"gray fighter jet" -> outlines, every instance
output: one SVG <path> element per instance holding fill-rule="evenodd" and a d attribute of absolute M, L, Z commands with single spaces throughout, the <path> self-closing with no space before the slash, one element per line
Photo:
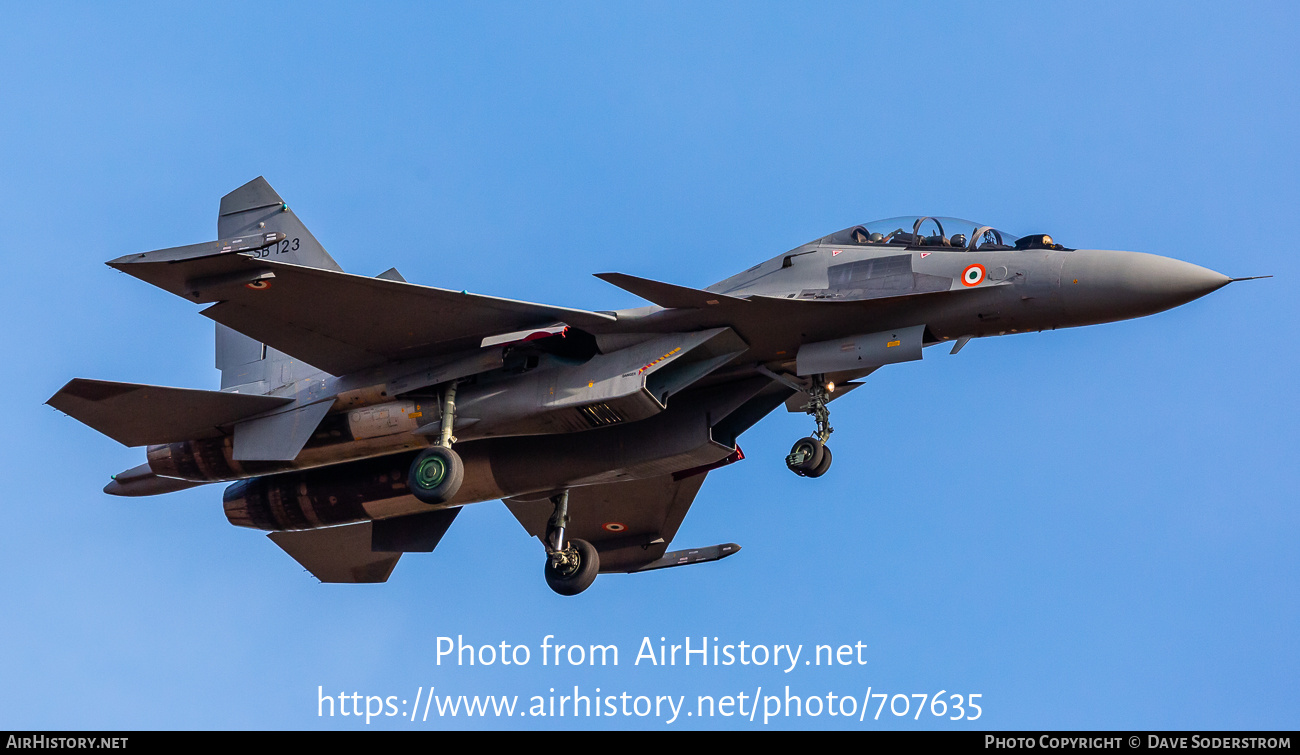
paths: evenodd
<path fill-rule="evenodd" d="M 231 524 L 261 530 L 323 582 L 383 582 L 404 552 L 432 552 L 464 504 L 499 499 L 546 550 L 545 577 L 552 590 L 569 596 L 585 590 L 600 572 L 635 572 L 723 559 L 740 549 L 733 543 L 669 552 L 668 547 L 709 471 L 744 458 L 736 439 L 778 406 L 811 415 L 816 430 L 796 442 L 784 462 L 797 475 L 819 478 L 831 467 L 829 404 L 883 365 L 922 359 L 923 348 L 951 341 L 954 355 L 972 338 L 1087 325 L 1153 314 L 1196 299 L 1235 280 L 1197 265 L 1143 253 L 1068 249 L 1044 234 L 1018 235 L 983 224 L 945 217 L 895 218 L 852 227 L 797 247 L 702 290 L 612 272 L 597 276 L 652 303 L 637 309 L 598 313 L 410 284 L 393 268 L 373 278 L 345 273 L 265 180 L 259 177 L 222 198 L 217 241 L 120 257 L 106 264 L 207 308 L 201 313 L 215 321 L 219 392 L 74 378 L 47 403 L 127 446 L 147 446 L 147 463 L 114 476 L 105 493 L 140 497 L 225 481 L 224 509 Z"/>

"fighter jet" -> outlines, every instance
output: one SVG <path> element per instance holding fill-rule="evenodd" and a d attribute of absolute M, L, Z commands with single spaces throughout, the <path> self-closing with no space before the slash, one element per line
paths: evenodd
<path fill-rule="evenodd" d="M 544 579 L 557 594 L 578 595 L 602 572 L 638 572 L 718 560 L 739 551 L 735 543 L 668 552 L 668 547 L 709 471 L 742 460 L 738 437 L 778 407 L 811 415 L 813 431 L 795 442 L 784 463 L 797 475 L 816 479 L 832 467 L 830 405 L 882 366 L 921 359 L 925 348 L 951 342 L 954 355 L 972 339 L 1137 318 L 1184 304 L 1237 280 L 1194 264 L 1144 253 L 1067 248 L 1044 233 L 1021 235 L 980 223 L 945 217 L 894 218 L 853 226 L 782 253 L 702 290 L 613 272 L 596 276 L 649 302 L 648 306 L 615 312 L 572 309 L 408 283 L 394 268 L 374 277 L 346 274 L 261 176 L 221 198 L 216 241 L 124 256 L 106 264 L 206 308 L 200 312 L 215 322 L 220 391 L 79 379 L 71 380 L 46 403 L 127 446 L 146 446 L 146 463 L 113 476 L 106 494 L 145 497 L 225 481 L 224 513 L 233 525 L 261 530 L 322 582 L 386 582 L 402 553 L 431 552 L 466 504 L 499 499 L 545 550 Z"/>

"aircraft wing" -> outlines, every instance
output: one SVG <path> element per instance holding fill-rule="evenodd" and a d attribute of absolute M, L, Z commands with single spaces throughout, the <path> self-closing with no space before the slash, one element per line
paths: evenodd
<path fill-rule="evenodd" d="M 599 551 L 601 572 L 631 572 L 721 558 L 734 553 L 740 547 L 732 544 L 699 550 L 713 557 L 688 557 L 686 552 L 665 553 L 708 473 L 702 472 L 678 480 L 671 475 L 637 480 L 571 488 L 569 500 L 569 523 L 564 536 L 589 541 Z M 530 535 L 543 539 L 553 507 L 548 498 L 537 500 L 505 499 L 506 506 Z"/>
<path fill-rule="evenodd" d="M 221 251 L 230 243 L 219 242 L 131 255 L 110 261 L 108 265 L 194 302 L 215 304 L 202 312 L 205 316 L 331 374 L 342 375 L 397 360 L 431 356 L 478 347 L 484 337 L 564 322 L 581 328 L 615 322 L 613 315 L 479 295 L 272 261 L 255 256 L 267 251 Z"/>

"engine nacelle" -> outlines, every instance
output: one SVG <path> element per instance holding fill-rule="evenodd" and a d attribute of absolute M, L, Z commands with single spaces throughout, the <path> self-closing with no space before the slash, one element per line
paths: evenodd
<path fill-rule="evenodd" d="M 308 529 L 373 519 L 382 510 L 396 503 L 398 507 L 418 510 L 423 505 L 409 493 L 406 482 L 407 468 L 415 456 L 413 452 L 308 470 L 272 475 L 239 481 L 227 487 L 222 498 L 227 520 L 238 526 L 267 530 L 289 530 Z"/>
<path fill-rule="evenodd" d="M 223 497 L 226 516 L 234 525 L 269 530 L 308 529 L 413 514 L 480 501 L 553 491 L 561 488 L 666 475 L 715 464 L 735 454 L 734 431 L 708 424 L 706 406 L 716 407 L 722 417 L 749 397 L 732 393 L 725 397 L 693 397 L 678 411 L 667 411 L 634 425 L 621 425 L 562 435 L 495 438 L 455 444 L 465 468 L 464 482 L 453 500 L 431 507 L 408 493 L 406 474 L 417 452 L 413 451 L 238 481 L 228 487 Z"/>
<path fill-rule="evenodd" d="M 296 459 L 292 461 L 255 461 L 234 459 L 233 436 L 204 439 L 149 446 L 147 452 L 148 466 L 156 475 L 192 481 L 234 480 L 252 476 L 328 465 L 359 458 L 372 457 L 425 447 L 432 442 L 428 437 L 413 433 L 422 425 L 438 421 L 437 410 L 430 413 L 427 405 L 413 401 L 393 401 L 387 403 L 326 415 Z"/>

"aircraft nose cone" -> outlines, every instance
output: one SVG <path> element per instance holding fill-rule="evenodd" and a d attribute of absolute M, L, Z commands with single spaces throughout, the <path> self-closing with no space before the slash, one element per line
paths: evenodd
<path fill-rule="evenodd" d="M 1214 291 L 1230 282 L 1227 276 L 1206 268 L 1179 260 L 1145 253 L 1093 250 L 1079 250 L 1068 256 L 1061 273 L 1061 288 L 1068 312 L 1090 322 L 1104 322 L 1148 315 L 1181 305 Z"/>

